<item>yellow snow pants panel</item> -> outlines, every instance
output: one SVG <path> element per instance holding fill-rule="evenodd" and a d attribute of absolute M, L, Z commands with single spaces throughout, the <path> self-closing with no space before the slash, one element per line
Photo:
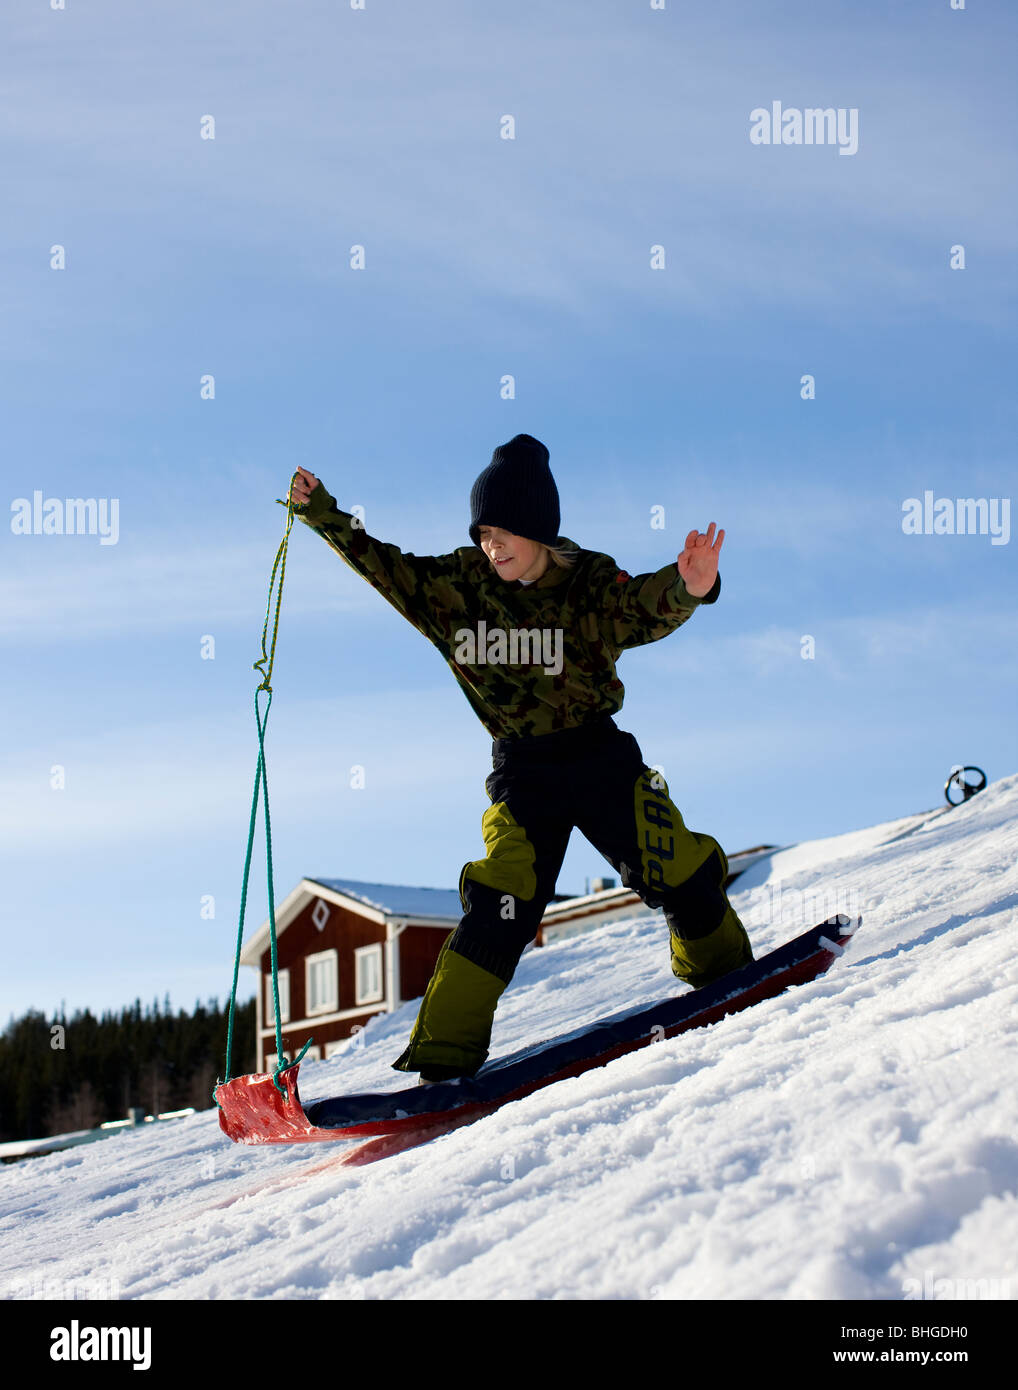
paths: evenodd
<path fill-rule="evenodd" d="M 442 948 L 430 982 L 423 998 L 407 1049 L 393 1066 L 397 1070 L 428 1073 L 429 1079 L 442 1079 L 446 1076 L 472 1075 L 487 1056 L 493 1019 L 498 1001 L 506 986 L 502 980 L 450 948 L 451 933 Z"/>
<path fill-rule="evenodd" d="M 729 902 L 723 886 L 728 872 L 728 860 L 718 842 L 709 835 L 687 829 L 680 812 L 670 798 L 664 776 L 646 767 L 637 779 L 635 790 L 635 818 L 641 858 L 642 896 L 663 904 L 670 931 L 672 974 L 697 988 L 752 961 L 753 955 L 746 930 Z"/>
<path fill-rule="evenodd" d="M 482 815 L 482 833 L 487 853 L 486 859 L 468 863 L 462 870 L 460 884 L 461 898 L 464 875 L 501 893 L 528 900 L 533 899 L 537 885 L 535 867 L 536 851 L 523 826 L 518 824 L 504 800 L 491 805 Z"/>

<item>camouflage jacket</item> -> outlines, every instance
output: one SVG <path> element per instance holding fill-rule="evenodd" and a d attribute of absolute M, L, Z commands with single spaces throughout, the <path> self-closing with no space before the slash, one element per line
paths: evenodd
<path fill-rule="evenodd" d="M 557 541 L 578 553 L 569 570 L 550 562 L 544 574 L 530 585 L 500 579 L 480 547 L 470 545 L 440 556 L 417 556 L 371 537 L 357 517 L 340 510 L 320 481 L 305 506 L 294 506 L 294 515 L 318 532 L 341 557 L 438 648 L 485 728 L 495 737 L 543 735 L 621 709 L 625 692 L 614 665 L 622 650 L 660 640 L 686 622 L 701 603 L 715 603 L 720 591 L 720 575 L 702 600 L 689 595 L 673 561 L 656 572 L 629 576 L 606 554 L 585 550 L 564 536 Z"/>

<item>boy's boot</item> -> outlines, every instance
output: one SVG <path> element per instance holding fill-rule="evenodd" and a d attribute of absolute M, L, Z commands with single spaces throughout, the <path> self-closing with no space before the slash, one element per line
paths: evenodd
<path fill-rule="evenodd" d="M 753 961 L 753 952 L 747 933 L 733 908 L 729 905 L 719 926 L 705 936 L 694 939 L 682 938 L 672 927 L 670 931 L 671 965 L 673 974 L 696 988 L 700 988 Z"/>
<path fill-rule="evenodd" d="M 691 876 L 673 892 L 665 914 L 670 930 L 671 968 L 674 975 L 699 989 L 753 961 L 752 947 L 746 930 L 727 897 L 724 886 L 728 876 L 729 864 L 723 849 L 709 836 L 694 834 L 694 838 L 712 851 Z"/>

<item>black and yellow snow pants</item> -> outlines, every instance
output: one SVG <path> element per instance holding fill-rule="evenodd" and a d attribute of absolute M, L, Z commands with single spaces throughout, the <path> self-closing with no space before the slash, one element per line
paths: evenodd
<path fill-rule="evenodd" d="M 495 1009 L 528 943 L 533 940 L 554 890 L 573 826 L 580 830 L 647 905 L 663 910 L 670 934 L 672 973 L 697 988 L 753 960 L 749 937 L 723 890 L 729 862 L 719 844 L 708 835 L 687 830 L 661 775 L 645 765 L 638 742 L 607 717 L 574 728 L 538 737 L 498 739 L 493 742 L 493 771 L 484 784 L 491 803 L 481 819 L 487 857 L 463 865 L 458 888 L 465 915 L 442 947 L 407 1047 L 392 1067 L 434 1080 L 473 1075 L 487 1058 Z"/>

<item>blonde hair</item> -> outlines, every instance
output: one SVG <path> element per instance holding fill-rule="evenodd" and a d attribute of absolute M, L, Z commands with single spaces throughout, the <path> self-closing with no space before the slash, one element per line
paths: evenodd
<path fill-rule="evenodd" d="M 563 545 L 554 547 L 539 543 L 547 553 L 550 561 L 560 568 L 569 569 L 575 564 L 579 552 L 571 546 Z"/>

